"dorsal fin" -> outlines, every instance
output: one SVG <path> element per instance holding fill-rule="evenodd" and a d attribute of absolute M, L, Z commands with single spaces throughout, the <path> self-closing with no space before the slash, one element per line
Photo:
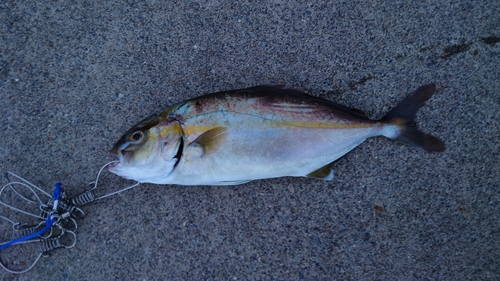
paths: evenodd
<path fill-rule="evenodd" d="M 256 86 L 244 89 L 243 90 L 256 92 L 265 93 L 275 94 L 290 95 L 300 96 L 304 97 L 317 98 L 313 96 L 293 89 L 288 89 L 283 85 L 258 85 L 260 86 Z"/>
<path fill-rule="evenodd" d="M 349 107 L 339 104 L 334 103 L 332 102 L 334 106 L 340 109 L 348 112 L 352 114 L 365 119 L 369 119 L 365 112 L 364 112 L 361 110 L 354 108 Z"/>
<path fill-rule="evenodd" d="M 309 100 L 318 102 L 341 110 L 349 113 L 363 119 L 369 119 L 366 114 L 362 111 L 358 109 L 345 106 L 320 97 L 313 96 L 299 91 L 297 90 L 284 88 L 284 85 L 262 85 L 244 89 L 243 91 L 262 93 L 273 95 L 286 95 L 299 97 L 308 99 Z"/>

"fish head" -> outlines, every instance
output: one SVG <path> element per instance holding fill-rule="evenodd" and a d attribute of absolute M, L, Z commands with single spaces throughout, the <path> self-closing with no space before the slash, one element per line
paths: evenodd
<path fill-rule="evenodd" d="M 158 181 L 163 180 L 175 169 L 182 155 L 184 147 L 184 138 L 181 125 L 179 121 L 172 118 L 162 118 L 157 115 L 152 115 L 131 128 L 116 142 L 110 153 L 119 157 L 119 162 L 110 164 L 109 171 L 122 177 L 140 182 L 149 182 L 154 183 Z"/>

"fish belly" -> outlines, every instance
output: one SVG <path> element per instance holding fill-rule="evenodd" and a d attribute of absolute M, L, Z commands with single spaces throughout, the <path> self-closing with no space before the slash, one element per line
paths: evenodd
<path fill-rule="evenodd" d="M 181 161 L 176 169 L 168 178 L 166 183 L 189 185 L 229 185 L 257 179 L 271 178 L 287 176 L 304 176 L 336 160 L 360 144 L 369 137 L 381 135 L 382 126 L 373 124 L 369 126 L 348 128 L 299 128 L 291 126 L 265 128 L 261 127 L 247 128 L 242 127 L 230 129 L 224 142 L 218 149 L 207 154 L 200 153 L 199 148 L 188 146 Z"/>

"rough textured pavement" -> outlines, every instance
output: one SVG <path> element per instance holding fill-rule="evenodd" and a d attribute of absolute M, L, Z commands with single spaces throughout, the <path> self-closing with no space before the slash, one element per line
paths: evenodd
<path fill-rule="evenodd" d="M 383 138 L 370 139 L 350 153 L 336 167 L 336 178 L 330 181 L 296 178 L 262 180 L 235 187 L 195 187 L 145 185 L 85 207 L 86 217 L 78 222 L 76 247 L 53 251 L 26 274 L 14 275 L 0 270 L 1 280 L 500 280 L 500 169 L 499 152 L 500 124 L 500 1 L 255 1 L 4 1 L 0 2 L 0 85 L 1 115 L 0 170 L 18 173 L 50 192 L 55 181 L 62 181 L 68 193 L 75 194 L 87 189 L 101 165 L 113 159 L 107 152 L 124 131 L 141 119 L 173 103 L 205 93 L 264 84 L 280 84 L 366 111 L 371 118 L 380 118 L 417 87 L 429 83 L 437 84 L 437 93 L 417 115 L 421 129 L 446 141 L 447 151 L 441 154 L 429 154 Z M 107 173 L 100 190 L 116 190 L 131 183 Z M 3 262 L 27 265 L 32 257 L 10 252 L 0 253 Z M 6 234 L 10 226 L 3 221 L 0 225 Z"/>

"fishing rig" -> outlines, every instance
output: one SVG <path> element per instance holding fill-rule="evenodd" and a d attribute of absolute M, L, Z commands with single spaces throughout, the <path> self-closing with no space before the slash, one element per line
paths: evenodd
<path fill-rule="evenodd" d="M 8 272 L 17 274 L 24 273 L 32 269 L 41 257 L 47 257 L 49 252 L 59 248 L 73 248 L 76 244 L 77 221 L 86 215 L 80 207 L 138 186 L 140 182 L 119 190 L 102 195 L 98 195 L 98 187 L 99 179 L 104 168 L 117 161 L 113 161 L 104 165 L 99 171 L 95 181 L 91 183 L 92 188 L 80 194 L 68 197 L 61 183 L 56 183 L 52 195 L 34 184 L 11 172 L 6 172 L 7 183 L 0 190 L 0 205 L 6 208 L 6 213 L 0 213 L 0 225 L 2 232 L 0 239 L 0 266 Z M 34 256 L 31 262 L 25 260 L 25 255 Z M 11 231 L 5 231 L 5 224 L 9 227 Z"/>

